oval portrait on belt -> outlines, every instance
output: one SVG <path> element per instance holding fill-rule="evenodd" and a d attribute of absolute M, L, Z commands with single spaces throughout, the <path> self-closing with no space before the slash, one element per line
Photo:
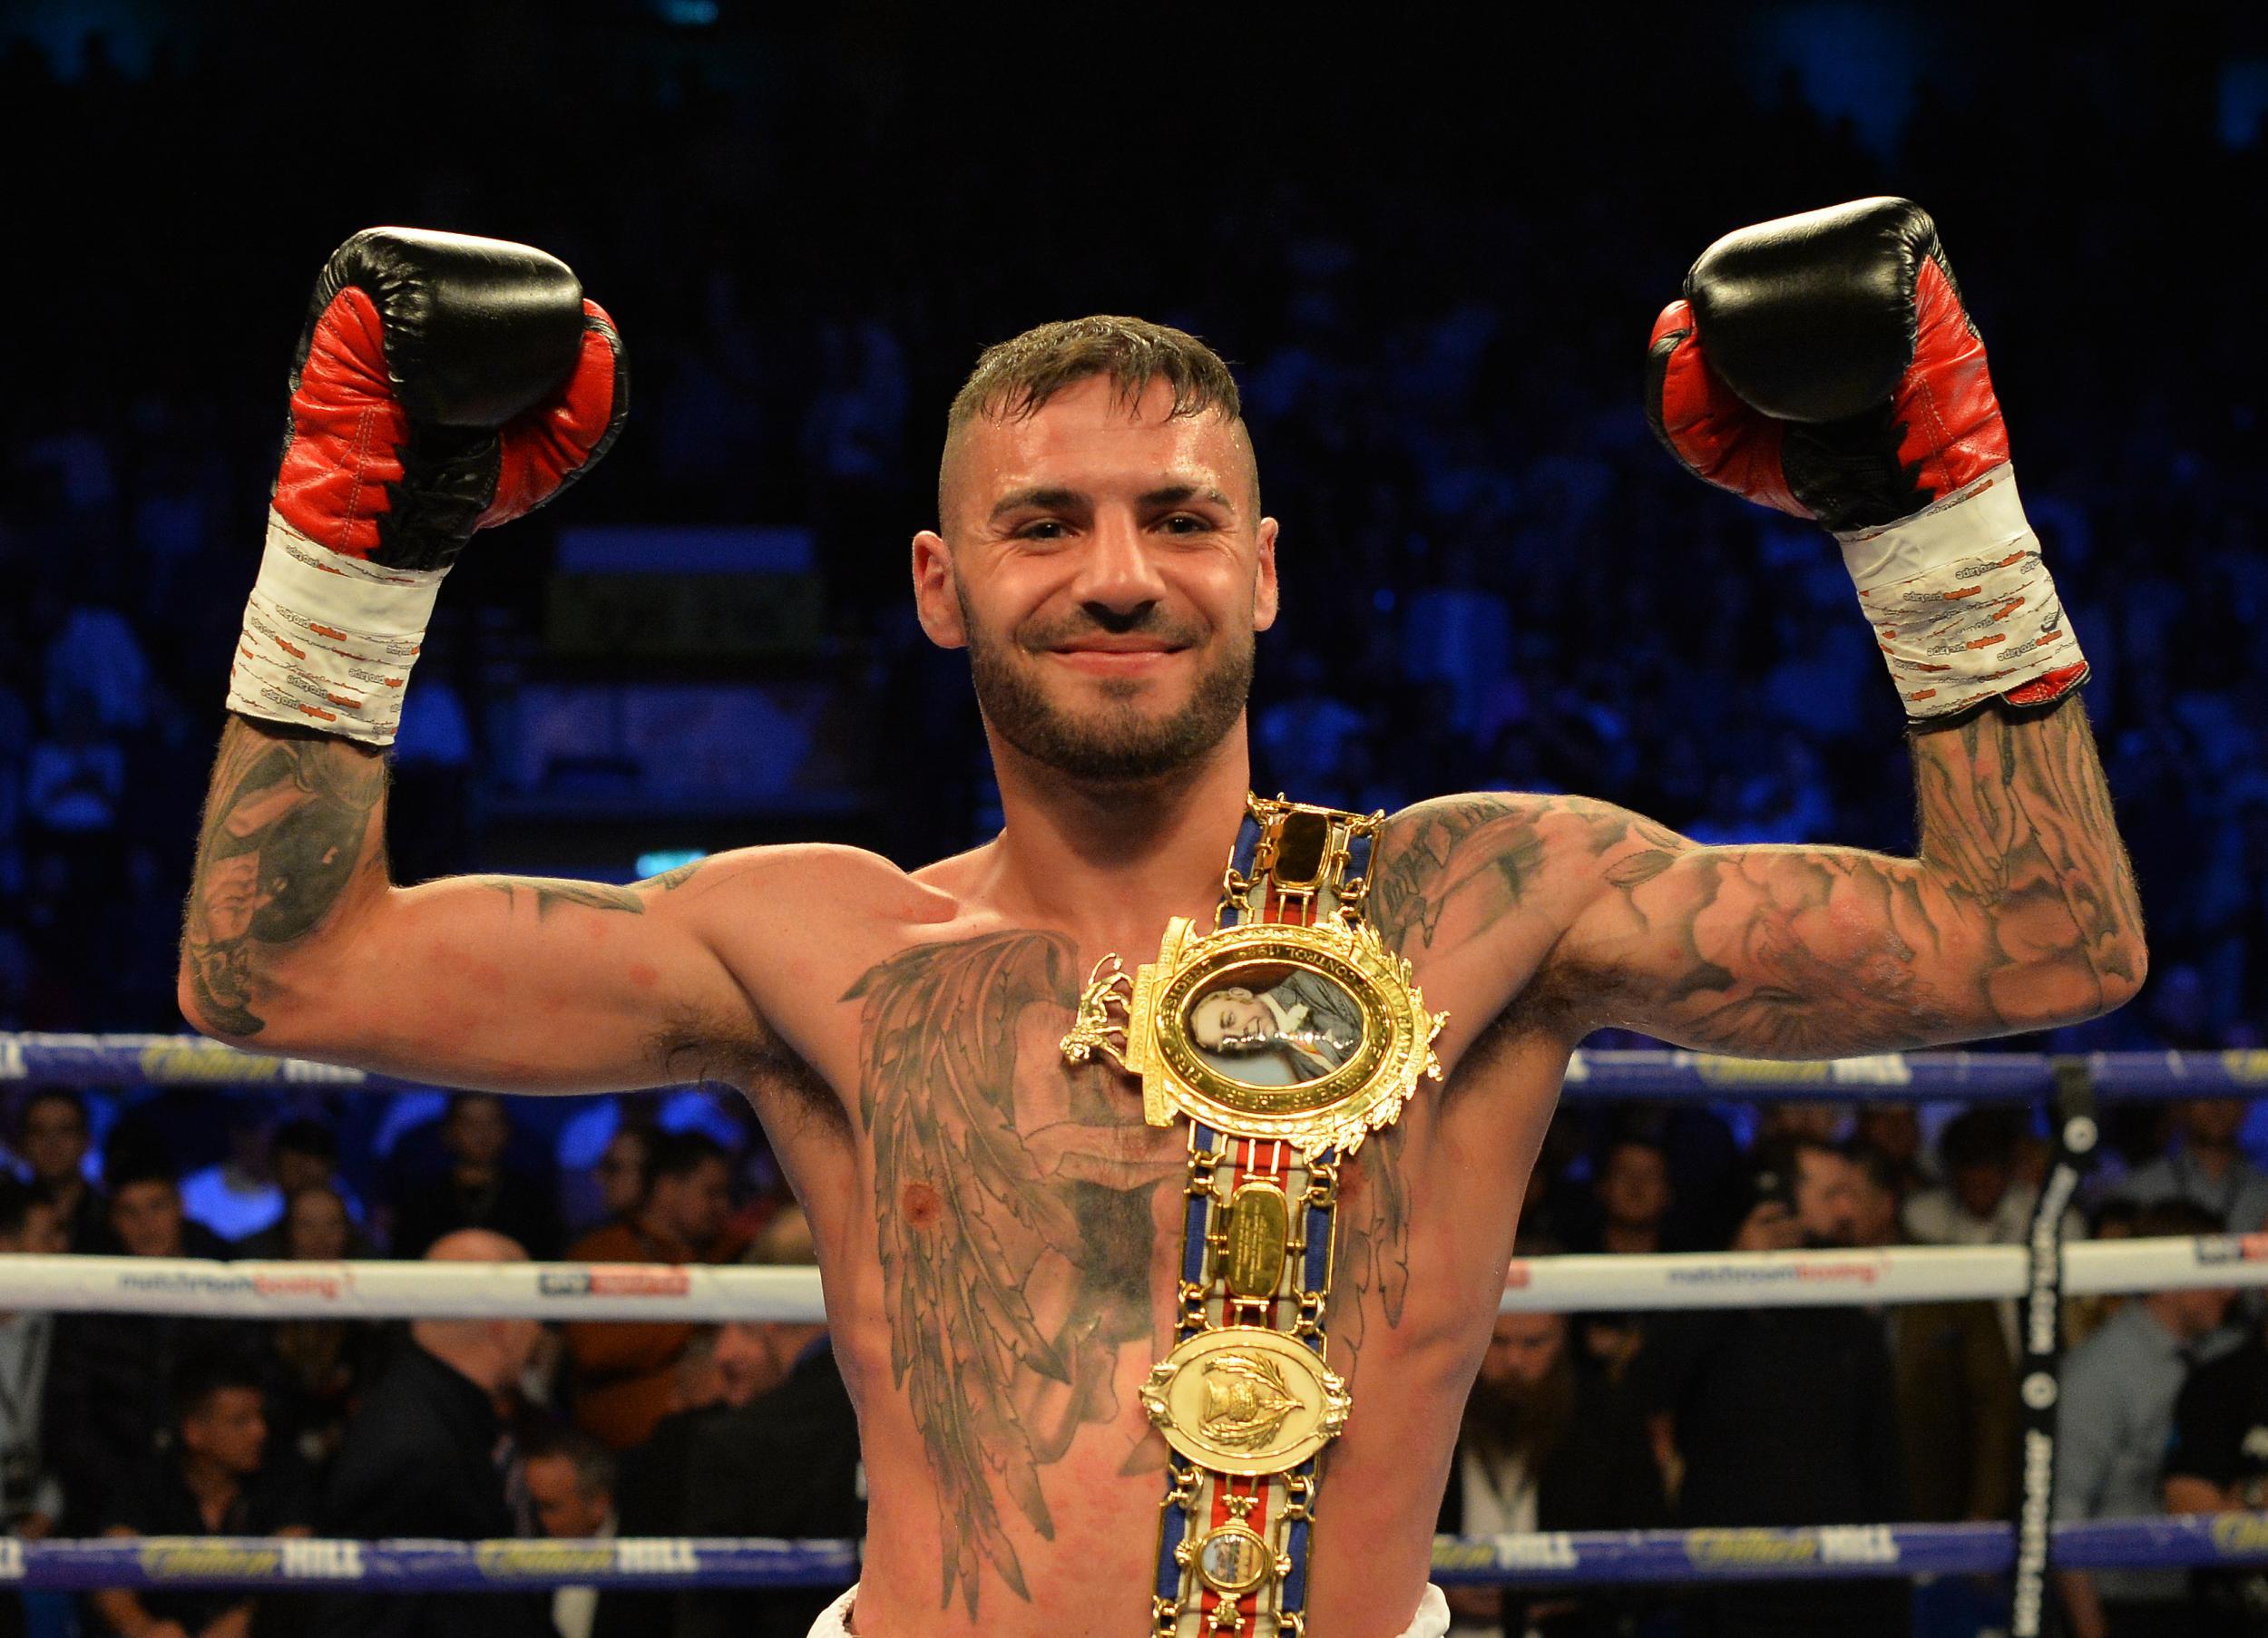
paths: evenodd
<path fill-rule="evenodd" d="M 1188 1001 L 1184 1016 L 1188 1042 L 1200 1058 L 1219 1074 L 1246 1085 L 1267 1087 L 1298 1086 L 1325 1077 L 1356 1055 L 1364 1038 L 1364 1011 L 1355 997 L 1336 980 L 1286 962 L 1242 964 L 1204 986 Z"/>

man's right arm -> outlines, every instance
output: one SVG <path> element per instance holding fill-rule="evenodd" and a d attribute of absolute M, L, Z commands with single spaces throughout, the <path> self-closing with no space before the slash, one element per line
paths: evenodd
<path fill-rule="evenodd" d="M 387 879 L 383 834 L 386 771 L 381 754 L 347 739 L 232 717 L 212 776 L 185 923 L 178 994 L 184 1014 L 201 1032 L 236 1045 L 343 1062 L 410 1078 L 503 1091 L 589 1091 L 667 1084 L 730 1068 L 714 1055 L 761 1038 L 755 1009 L 706 932 L 698 902 L 717 888 L 775 866 L 764 852 L 728 855 L 631 886 L 480 875 L 396 888 Z"/>

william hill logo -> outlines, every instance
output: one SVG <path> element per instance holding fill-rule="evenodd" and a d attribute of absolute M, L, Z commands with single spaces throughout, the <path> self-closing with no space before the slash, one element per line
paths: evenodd
<path fill-rule="evenodd" d="M 2268 1555 L 2268 1514 L 2223 1514 L 2213 1520 L 2211 1535 L 2215 1551 L 2225 1557 L 2252 1558 Z"/>
<path fill-rule="evenodd" d="M 474 1559 L 482 1574 L 494 1578 L 545 1577 L 602 1574 L 612 1569 L 616 1559 L 611 1544 L 528 1541 L 486 1541 L 476 1545 Z"/>
<path fill-rule="evenodd" d="M 227 1577 L 263 1580 L 275 1576 L 282 1565 L 281 1554 L 275 1545 L 239 1546 L 183 1537 L 150 1537 L 142 1543 L 136 1556 L 143 1573 L 155 1579 L 180 1577 Z"/>

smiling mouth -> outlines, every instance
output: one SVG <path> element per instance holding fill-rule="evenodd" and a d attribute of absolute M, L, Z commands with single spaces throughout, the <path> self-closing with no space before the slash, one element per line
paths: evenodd
<path fill-rule="evenodd" d="M 1179 648 L 1105 648 L 1097 647 L 1048 649 L 1046 653 L 1076 669 L 1100 675 L 1132 675 L 1159 666 L 1186 650 Z"/>

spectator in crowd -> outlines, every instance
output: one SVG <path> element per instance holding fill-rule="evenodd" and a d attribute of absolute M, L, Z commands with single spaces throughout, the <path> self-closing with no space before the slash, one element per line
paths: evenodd
<path fill-rule="evenodd" d="M 1441 1532 L 1464 1535 L 1659 1527 L 1668 1520 L 1663 1481 L 1643 1420 L 1625 1396 L 1577 1355 L 1565 1314 L 1530 1312 L 1499 1314 L 1466 1408 L 1440 1517 Z M 1502 1587 L 1457 1587 L 1449 1592 L 1453 1633 L 1481 1638 L 1566 1638 L 1613 1633 L 1628 1614 L 1628 1601 L 1600 1591 L 1530 1596 Z"/>
<path fill-rule="evenodd" d="M 2013 1502 L 2019 1432 L 2015 1373 L 1992 1303 L 1944 1302 L 1890 1304 L 1882 1310 L 1890 1344 L 1908 1506 L 1904 1517 L 1921 1522 L 1990 1521 L 2007 1519 Z M 1899 1188 L 1908 1173 L 1897 1158 L 1861 1150 L 1856 1155 L 1854 1243 L 1862 1247 L 1887 1247 L 1901 1243 Z"/>
<path fill-rule="evenodd" d="M 619 1126 L 607 1143 L 595 1167 L 604 1217 L 601 1226 L 633 1226 L 652 1181 L 651 1172 L 658 1133 L 649 1125 L 626 1122 Z"/>
<path fill-rule="evenodd" d="M 506 1493 L 507 1421 L 503 1412 L 534 1350 L 540 1326 L 523 1319 L 427 1320 L 413 1321 L 406 1341 L 362 1399 L 324 1488 L 318 1518 L 324 1535 L 364 1539 L 406 1536 L 473 1541 L 513 1536 L 516 1522 Z M 314 1638 L 550 1638 L 549 1595 L 489 1593 L 410 1595 L 357 1593 L 321 1597 L 305 1629 Z M 488 1230 L 450 1232 L 427 1248 L 425 1261 L 514 1262 L 527 1259 L 519 1244 Z"/>
<path fill-rule="evenodd" d="M 2117 1311 L 2064 1362 L 2058 1406 L 2055 1515 L 2058 1520 L 2148 1516 L 2164 1511 L 2160 1477 L 2174 1433 L 2176 1401 L 2197 1365 L 2236 1341 L 2221 1331 L 2236 1294 L 2232 1288 L 2158 1291 L 2138 1296 Z M 2070 1638 L 2173 1638 L 2194 1631 L 2182 1571 L 2134 1568 L 2060 1572 L 2058 1578 Z M 2219 1215 L 2193 1201 L 2174 1197 L 2145 1208 L 2136 1228 L 2143 1236 L 2184 1236 L 2221 1233 Z"/>
<path fill-rule="evenodd" d="M 171 1446 L 121 1477 L 99 1515 L 104 1536 L 311 1536 L 314 1497 L 308 1476 L 288 1455 L 271 1451 L 261 1382 L 240 1362 L 225 1356 L 185 1360 L 174 1384 Z M 290 1624 L 274 1620 L 271 1601 L 232 1590 L 133 1591 L 114 1589 L 93 1593 L 89 1602 L 107 1631 L 120 1638 L 251 1638 L 251 1634 L 288 1632 Z"/>
<path fill-rule="evenodd" d="M 722 1147 L 701 1133 L 674 1132 L 658 1137 L 645 1200 L 632 1221 L 602 1226 L 575 1243 L 570 1253 L 576 1262 L 677 1263 L 729 1262 L 741 1248 L 728 1243 L 723 1233 L 731 1211 L 729 1160 Z M 676 1362 L 695 1334 L 688 1322 L 573 1322 L 566 1328 L 567 1350 L 575 1371 L 576 1424 L 618 1451 L 643 1442 L 669 1409 Z"/>
<path fill-rule="evenodd" d="M 769 1359 L 785 1366 L 784 1380 L 744 1406 L 727 1409 L 693 1448 L 686 1477 L 685 1533 L 691 1536 L 762 1536 L 792 1538 L 863 1537 L 865 1512 L 855 1414 L 822 1324 L 778 1323 L 764 1326 Z M 675 1638 L 803 1638 L 816 1617 L 844 1589 L 838 1587 L 689 1592 L 679 1595 Z M 768 1226 L 759 1254 L 783 1260 L 798 1256 L 814 1265 L 807 1225 L 799 1208 L 787 1208 Z M 802 1475 L 802 1482 L 789 1487 L 771 1480 L 782 1472 Z"/>
<path fill-rule="evenodd" d="M 2089 1293 L 2066 1299 L 2065 1309 L 2066 1350 L 2074 1351 L 2100 1329 L 2108 1319 L 2132 1299 L 2123 1293 Z M 2088 1236 L 2095 1241 L 2135 1238 L 2141 1208 L 2130 1200 L 2114 1197 L 2099 1203 L 2088 1215 Z"/>
<path fill-rule="evenodd" d="M 1888 1521 L 1904 1516 L 1905 1500 L 1892 1369 L 1882 1321 L 1861 1309 L 1726 1309 L 1657 1315 L 1632 1373 L 1636 1390 L 1654 1419 L 1657 1448 L 1669 1452 L 1682 1476 L 1675 1500 L 1680 1522 L 1695 1526 L 1788 1526 Z M 1853 1580 L 1724 1585 L 1697 1601 L 1702 1632 L 1715 1638 L 1832 1632 L 1841 1638 L 1906 1638 L 1910 1590 L 1904 1582 Z M 1813 1139 L 1770 1145 L 1757 1155 L 1756 1200 L 1732 1243 L 1737 1252 L 1851 1246 L 1856 1239 L 1857 1166 L 1840 1150 Z"/>
<path fill-rule="evenodd" d="M 611 1450 L 574 1428 L 550 1429 L 522 1449 L 522 1480 L 538 1527 L 545 1537 L 558 1539 L 606 1539 L 618 1534 L 615 1510 L 616 1461 Z M 601 1613 L 616 1597 L 587 1585 L 567 1585 L 553 1589 L 550 1614 L 559 1638 L 593 1638 L 611 1630 Z"/>
<path fill-rule="evenodd" d="M 2173 1107 L 2175 1137 L 2167 1152 L 2128 1173 L 2115 1195 L 2143 1205 L 2175 1198 L 2191 1200 L 2215 1214 L 2226 1233 L 2252 1233 L 2268 1225 L 2268 1175 L 2244 1155 L 2238 1142 L 2251 1105 L 2238 1098 L 2200 1098 L 2183 1101 Z"/>
<path fill-rule="evenodd" d="M 57 1319 L 44 1415 L 54 1469 L 64 1487 L 67 1530 L 83 1534 L 116 1476 L 146 1461 L 171 1423 L 171 1384 L 181 1361 L 192 1356 L 250 1351 L 257 1334 L 240 1322 L 167 1314 L 86 1312 L 63 1315 Z M 184 1222 L 174 1178 L 152 1147 L 129 1133 L 109 1146 L 110 1225 L 116 1243 L 128 1256 L 157 1258 L 217 1254 L 221 1249 L 206 1230 Z"/>
<path fill-rule="evenodd" d="M 234 1254 L 248 1259 L 311 1259 L 367 1255 L 370 1248 L 356 1222 L 357 1208 L 338 1175 L 338 1146 L 336 1132 L 321 1121 L 301 1117 L 277 1126 L 267 1146 L 274 1189 L 283 1206 L 271 1224 L 239 1240 Z M 297 1238 L 304 1249 L 310 1233 L 319 1242 L 330 1238 L 330 1218 L 335 1209 L 341 1220 L 341 1250 L 327 1253 L 310 1249 L 293 1250 L 292 1214 L 301 1194 L 318 1188 L 327 1198 L 316 1206 Z"/>
<path fill-rule="evenodd" d="M 272 1321 L 263 1327 L 277 1391 L 272 1411 L 277 1437 L 295 1448 L 302 1458 L 319 1468 L 337 1452 L 353 1406 L 375 1368 L 379 1331 L 368 1322 L 306 1316 Z M 284 1220 L 277 1226 L 284 1238 L 272 1255 L 287 1260 L 330 1262 L 367 1253 L 349 1219 L 345 1201 L 328 1184 L 303 1184 L 292 1197 Z"/>
<path fill-rule="evenodd" d="M 43 1403 L 49 1374 L 55 1321 L 54 1315 L 39 1311 L 0 1311 L 0 1529 L 22 1539 L 39 1539 L 49 1534 L 62 1511 L 62 1489 L 47 1467 L 43 1438 Z M 65 1249 L 56 1210 L 34 1187 L 0 1176 L 0 1256 L 58 1254 Z M 5 1616 L 0 1614 L 0 1633 L 8 1631 Z"/>
<path fill-rule="evenodd" d="M 2163 1471 L 2163 1500 L 2167 1513 L 2199 1514 L 2268 1511 L 2268 1344 L 2256 1322 L 2235 1349 L 2196 1368 L 2180 1390 Z M 2180 1632 L 2184 1638 L 2258 1638 L 2268 1630 L 2268 1569 L 2195 1570 L 2192 1576 L 2193 1608 Z"/>
<path fill-rule="evenodd" d="M 1948 1122 L 1941 1134 L 1940 1149 L 1946 1182 L 1907 1199 L 1902 1214 L 1907 1235 L 1918 1243 L 1940 1245 L 2017 1244 L 2028 1238 L 2031 1215 L 2038 1199 L 2038 1185 L 2019 1175 L 2020 1116 L 2002 1108 L 1971 1108 Z M 1997 1305 L 2001 1332 L 2011 1360 L 2017 1356 L 2017 1306 L 2011 1299 Z M 2066 1211 L 2062 1230 L 2068 1240 L 2084 1238 L 2084 1223 L 2075 1209 Z"/>
<path fill-rule="evenodd" d="M 1653 1253 L 1668 1250 L 1665 1233 L 1675 1202 L 1668 1154 L 1660 1145 L 1646 1137 L 1626 1135 L 1611 1139 L 1599 1158 L 1593 1190 L 1592 1233 L 1569 1248 L 1576 1252 L 1617 1253 Z"/>
<path fill-rule="evenodd" d="M 33 1183 L 54 1206 L 69 1252 L 92 1253 L 115 1249 L 110 1234 L 107 1200 L 87 1179 L 83 1167 L 92 1145 L 87 1105 L 80 1094 L 68 1088 L 50 1087 L 36 1090 L 23 1107 L 17 1146 Z"/>
<path fill-rule="evenodd" d="M 1897 1199 L 1901 1203 L 1929 1187 L 1934 1180 L 1929 1174 L 1923 1146 L 1923 1134 L 1918 1109 L 1912 1103 L 1869 1099 L 1860 1102 L 1854 1113 L 1851 1140 L 1855 1153 L 1886 1163 L 1896 1184 Z"/>
<path fill-rule="evenodd" d="M 2036 1192 L 2023 1186 L 2017 1175 L 2018 1140 L 2013 1116 L 2006 1110 L 1987 1107 L 1969 1110 L 1949 1121 L 1940 1136 L 1940 1153 L 1946 1182 L 1909 1198 L 1904 1208 L 1905 1229 L 1914 1241 L 1926 1244 L 2021 1243 L 2027 1236 Z"/>
<path fill-rule="evenodd" d="M 555 1192 L 548 1181 L 509 1163 L 512 1126 L 503 1099 L 487 1092 L 458 1092 L 451 1096 L 438 1132 L 446 1160 L 441 1177 L 410 1176 L 393 1202 L 393 1251 L 396 1256 L 419 1257 L 442 1236 L 464 1228 L 483 1228 L 514 1241 L 538 1260 L 556 1256 L 560 1243 Z"/>

